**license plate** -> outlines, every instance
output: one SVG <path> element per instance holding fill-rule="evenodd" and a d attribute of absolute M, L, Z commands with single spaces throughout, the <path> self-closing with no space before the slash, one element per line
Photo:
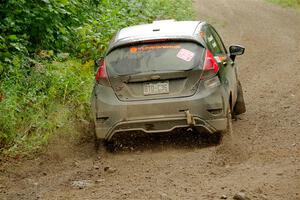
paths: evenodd
<path fill-rule="evenodd" d="M 169 81 L 163 81 L 165 82 L 149 83 L 145 83 L 144 86 L 144 95 L 148 95 L 163 94 L 169 93 Z"/>

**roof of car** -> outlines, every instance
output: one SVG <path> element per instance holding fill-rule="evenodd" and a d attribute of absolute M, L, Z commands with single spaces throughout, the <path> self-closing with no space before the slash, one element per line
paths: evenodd
<path fill-rule="evenodd" d="M 117 46 L 140 41 L 152 40 L 167 39 L 196 39 L 195 35 L 197 28 L 201 22 L 199 21 L 186 21 L 164 20 L 159 21 L 154 21 L 153 23 L 149 24 L 137 25 L 124 28 L 119 31 L 111 42 L 109 49 L 113 49 Z"/>
<path fill-rule="evenodd" d="M 149 36 L 161 36 L 170 35 L 168 36 L 174 35 L 178 36 L 179 35 L 184 35 L 193 36 L 195 30 L 199 23 L 199 21 L 183 21 L 167 20 L 164 20 L 160 21 L 154 21 L 153 23 L 133 26 L 121 29 L 117 36 L 116 40 L 120 40 L 126 38 L 132 37 Z"/>

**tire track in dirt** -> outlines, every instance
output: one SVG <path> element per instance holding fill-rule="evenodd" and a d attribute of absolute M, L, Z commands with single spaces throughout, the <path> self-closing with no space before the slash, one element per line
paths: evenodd
<path fill-rule="evenodd" d="M 187 137 L 179 133 L 165 138 L 149 138 L 139 141 L 140 145 L 134 147 L 138 150 L 101 155 L 95 153 L 91 139 L 79 144 L 68 143 L 61 139 L 52 142 L 49 146 L 49 150 L 36 158 L 30 160 L 4 164 L 0 169 L 0 199 L 183 199 L 220 199 L 221 195 L 226 195 L 231 199 L 234 194 L 244 188 L 251 199 L 290 200 L 300 200 L 300 166 L 299 162 L 300 146 L 300 11 L 278 7 L 260 0 L 195 0 L 195 6 L 199 19 L 207 19 L 215 25 L 222 36 L 226 45 L 237 43 L 243 44 L 246 48 L 246 55 L 237 59 L 247 107 L 247 112 L 237 121 L 233 123 L 234 132 L 233 139 L 218 146 L 213 145 L 210 141 L 201 143 L 198 136 Z M 73 188 L 71 183 L 77 180 L 89 180 L 91 185 L 83 189 Z M 116 172 L 109 173 L 104 171 L 105 167 L 116 168 Z"/>

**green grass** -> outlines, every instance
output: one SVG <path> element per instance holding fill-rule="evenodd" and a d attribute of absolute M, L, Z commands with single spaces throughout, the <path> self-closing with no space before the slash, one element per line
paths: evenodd
<path fill-rule="evenodd" d="M 300 0 L 267 0 L 270 2 L 278 4 L 283 6 L 286 7 L 300 8 Z"/>
<path fill-rule="evenodd" d="M 101 1 L 92 0 L 100 5 L 82 5 L 76 8 L 76 0 L 72 1 L 75 7 L 68 10 L 62 10 L 69 8 L 53 0 L 49 0 L 52 6 L 51 12 L 44 12 L 51 7 L 41 1 L 31 13 L 31 8 L 35 6 L 37 2 L 30 0 L 24 0 L 22 4 L 15 4 L 14 0 L 5 2 L 12 7 L 18 5 L 17 12 L 11 13 L 8 5 L 5 20 L 0 21 L 0 27 L 3 31 L 0 35 L 0 154 L 10 156 L 29 155 L 42 149 L 49 141 L 53 137 L 59 133 L 74 135 L 77 131 L 78 124 L 89 121 L 90 111 L 90 95 L 94 79 L 93 59 L 103 55 L 110 39 L 117 30 L 126 26 L 150 22 L 154 20 L 164 19 L 193 20 L 195 15 L 192 5 L 192 0 L 161 0 L 109 1 L 105 0 Z M 52 13 L 57 13 L 52 17 L 58 22 L 48 26 L 47 34 L 38 36 L 44 40 L 36 41 L 29 36 L 32 24 L 38 24 L 33 20 L 47 21 Z M 91 8 L 91 12 L 86 16 L 77 15 L 82 6 L 85 10 Z M 61 52 L 69 52 L 70 56 L 62 56 Z M 69 13 L 70 17 L 65 19 L 65 11 Z M 77 21 L 72 21 L 72 11 Z M 32 32 L 35 39 L 37 33 Z M 60 1 L 66 4 L 70 1 Z M 85 0 L 81 2 L 90 2 Z M 56 8 L 59 12 L 55 12 Z"/>
<path fill-rule="evenodd" d="M 81 61 L 77 59 L 69 59 L 66 61 L 54 61 L 42 63 L 38 63 L 32 67 L 29 74 L 25 75 L 17 72 L 3 79 L 0 90 L 4 91 L 4 98 L 0 104 L 0 141 L 2 141 L 2 153 L 9 155 L 15 155 L 26 154 L 35 151 L 48 142 L 48 140 L 56 131 L 70 127 L 81 119 L 88 119 L 88 109 L 90 93 L 93 81 L 92 74 L 92 63 L 81 64 Z"/>

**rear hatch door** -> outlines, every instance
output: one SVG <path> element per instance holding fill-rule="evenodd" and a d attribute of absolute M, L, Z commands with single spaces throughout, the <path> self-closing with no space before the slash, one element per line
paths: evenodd
<path fill-rule="evenodd" d="M 109 53 L 105 59 L 106 67 L 111 85 L 114 90 L 117 97 L 123 101 L 142 100 L 190 96 L 195 93 L 201 76 L 205 49 L 197 43 L 189 42 L 164 42 L 160 43 L 152 43 L 127 46 L 116 49 Z"/>

